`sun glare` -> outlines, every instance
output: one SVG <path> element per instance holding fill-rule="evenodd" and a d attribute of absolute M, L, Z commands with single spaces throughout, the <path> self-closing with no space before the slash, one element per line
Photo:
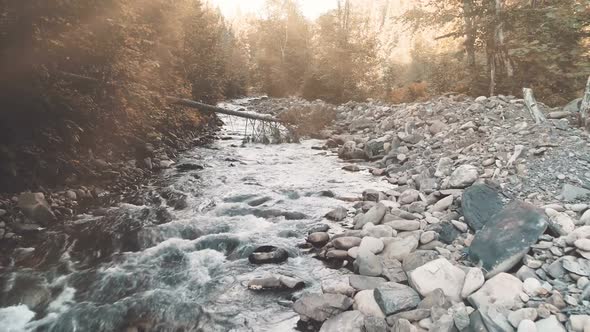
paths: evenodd
<path fill-rule="evenodd" d="M 258 13 L 264 10 L 266 0 L 209 0 L 212 5 L 220 8 L 223 14 L 228 17 L 234 16 L 240 13 Z M 337 4 L 337 0 L 297 0 L 304 15 L 310 19 L 314 19 L 331 9 L 336 8 Z"/>

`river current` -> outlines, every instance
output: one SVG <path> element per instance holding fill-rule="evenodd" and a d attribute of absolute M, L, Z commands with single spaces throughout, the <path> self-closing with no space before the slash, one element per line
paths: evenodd
<path fill-rule="evenodd" d="M 21 249 L 23 258 L 12 268 L 0 273 L 4 299 L 11 299 L 14 305 L 0 308 L 0 331 L 294 331 L 299 317 L 291 309 L 292 300 L 302 292 L 319 292 L 321 280 L 350 272 L 345 269 L 331 269 L 299 247 L 312 227 L 325 222 L 335 231 L 340 226 L 323 218 L 326 213 L 339 206 L 349 207 L 353 204 L 337 197 L 358 197 L 366 188 L 387 189 L 387 185 L 365 171 L 353 173 L 342 170 L 343 163 L 333 153 L 311 149 L 324 143 L 318 140 L 305 140 L 298 144 L 265 145 L 242 142 L 245 134 L 245 120 L 224 118 L 225 124 L 219 132 L 220 139 L 185 153 L 176 165 L 189 165 L 181 170 L 175 167 L 167 170 L 140 191 L 136 202 L 110 207 L 104 216 L 84 215 L 73 221 L 66 232 L 48 233 L 46 243 L 35 249 Z M 246 288 L 248 280 L 272 273 L 304 279 L 306 287 L 298 292 L 276 291 L 255 292 Z M 284 248 L 289 252 L 289 260 L 280 264 L 252 265 L 247 256 L 259 245 L 272 245 Z M 236 101 L 233 106 L 248 101 Z"/>

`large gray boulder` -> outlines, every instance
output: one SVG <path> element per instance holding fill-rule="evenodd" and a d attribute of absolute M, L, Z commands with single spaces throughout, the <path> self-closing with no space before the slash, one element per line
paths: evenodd
<path fill-rule="evenodd" d="M 45 198 L 43 193 L 22 193 L 18 199 L 18 206 L 27 217 L 36 222 L 42 225 L 47 225 L 52 222 L 56 221 L 56 217 L 48 203 Z"/>
<path fill-rule="evenodd" d="M 392 283 L 388 283 L 387 287 L 377 288 L 374 291 L 374 295 L 375 299 L 382 311 L 386 316 L 394 314 L 401 311 L 405 311 L 413 309 L 420 303 L 420 297 L 416 291 L 410 287 L 400 284 Z"/>
<path fill-rule="evenodd" d="M 440 258 L 429 262 L 409 272 L 408 277 L 410 285 L 424 297 L 437 289 L 441 289 L 445 295 L 454 301 L 461 302 L 461 292 L 464 282 L 466 273 L 460 268 L 452 264 L 444 258 Z"/>
<path fill-rule="evenodd" d="M 507 271 L 516 265 L 545 231 L 547 227 L 547 221 L 544 213 L 528 203 L 515 202 L 510 204 L 499 213 L 494 216 L 475 236 L 469 249 L 469 259 L 476 265 L 481 266 L 486 273 L 486 278 L 489 278 L 501 272 Z"/>
<path fill-rule="evenodd" d="M 496 214 L 502 210 L 504 206 L 501 196 L 496 190 L 484 184 L 475 184 L 464 191 L 462 198 L 462 210 L 466 222 L 473 230 L 478 231 Z"/>

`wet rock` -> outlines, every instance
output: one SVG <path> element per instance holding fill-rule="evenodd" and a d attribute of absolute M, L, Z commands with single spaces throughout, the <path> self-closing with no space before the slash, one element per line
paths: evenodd
<path fill-rule="evenodd" d="M 362 195 L 363 201 L 376 202 L 378 202 L 386 197 L 379 191 L 372 189 L 367 189 L 363 191 Z"/>
<path fill-rule="evenodd" d="M 479 175 L 478 171 L 476 167 L 471 165 L 462 165 L 457 168 L 451 175 L 449 179 L 449 184 L 451 188 L 465 188 L 471 185 L 478 179 Z"/>
<path fill-rule="evenodd" d="M 354 310 L 350 311 L 343 312 L 325 321 L 320 330 L 320 332 L 362 332 L 365 324 L 365 317 L 360 311 Z"/>
<path fill-rule="evenodd" d="M 360 311 L 363 315 L 384 318 L 386 317 L 375 300 L 374 296 L 374 292 L 371 288 L 370 290 L 364 290 L 360 291 L 355 295 L 354 300 L 353 309 Z"/>
<path fill-rule="evenodd" d="M 301 298 L 296 301 L 293 306 L 293 310 L 301 316 L 303 320 L 313 320 L 317 322 L 323 322 L 330 318 L 335 316 L 349 309 L 353 305 L 353 300 L 346 296 L 339 294 L 304 294 Z"/>
<path fill-rule="evenodd" d="M 380 277 L 374 277 L 358 275 L 350 275 L 349 280 L 350 286 L 357 290 L 366 290 L 378 288 L 387 282 L 384 278 Z"/>
<path fill-rule="evenodd" d="M 307 241 L 316 247 L 322 247 L 330 241 L 330 237 L 328 233 L 322 232 L 317 232 L 308 235 Z"/>
<path fill-rule="evenodd" d="M 507 271 L 517 264 L 527 252 L 531 245 L 535 244 L 540 236 L 544 233 L 547 226 L 546 219 L 536 208 L 529 204 L 516 202 L 509 205 L 499 213 L 492 218 L 475 236 L 469 249 L 469 258 L 474 264 L 479 265 L 486 271 L 486 277 L 488 278 L 502 272 Z"/>
<path fill-rule="evenodd" d="M 500 195 L 496 190 L 484 184 L 476 184 L 466 189 L 462 196 L 462 210 L 466 222 L 473 230 L 478 231 L 496 214 L 502 210 L 504 205 Z"/>
<path fill-rule="evenodd" d="M 427 263 L 437 259 L 439 255 L 436 251 L 430 250 L 418 250 L 409 254 L 404 258 L 402 267 L 405 272 L 410 272 L 426 264 Z"/>
<path fill-rule="evenodd" d="M 2 277 L 0 275 L 0 285 L 2 289 L 2 294 L 0 294 L 0 307 L 4 307 L 15 306 L 23 304 L 32 310 L 43 310 L 47 304 L 51 301 L 51 292 L 45 278 L 32 273 L 23 274 L 18 274 L 10 275 L 6 275 Z"/>
<path fill-rule="evenodd" d="M 184 163 L 177 165 L 176 168 L 178 171 L 183 172 L 199 170 L 203 170 L 204 168 L 203 166 L 191 163 Z"/>
<path fill-rule="evenodd" d="M 22 193 L 18 198 L 18 207 L 22 210 L 23 214 L 32 220 L 42 225 L 46 226 L 55 221 L 56 217 L 48 203 L 45 199 L 44 193 Z"/>
<path fill-rule="evenodd" d="M 344 236 L 345 237 L 341 237 L 333 239 L 332 242 L 333 246 L 337 249 L 343 250 L 347 250 L 351 248 L 360 246 L 362 239 L 358 237 Z"/>
<path fill-rule="evenodd" d="M 339 207 L 335 209 L 326 214 L 326 218 L 330 220 L 336 221 L 340 221 L 344 220 L 347 216 L 348 214 L 348 210 L 343 207 Z"/>
<path fill-rule="evenodd" d="M 351 172 L 360 172 L 360 167 L 356 165 L 346 165 L 342 167 L 343 170 Z"/>
<path fill-rule="evenodd" d="M 418 241 L 415 237 L 411 236 L 410 237 L 400 238 L 381 238 L 385 245 L 383 252 L 379 255 L 383 256 L 384 260 L 390 259 L 394 259 L 399 261 L 403 261 L 406 256 L 415 250 L 418 246 Z"/>
<path fill-rule="evenodd" d="M 342 159 L 346 160 L 357 159 L 364 159 L 367 157 L 366 154 L 364 150 L 357 147 L 356 143 L 353 141 L 348 141 L 340 148 L 338 152 L 338 156 Z"/>
<path fill-rule="evenodd" d="M 286 261 L 288 258 L 288 254 L 285 249 L 274 246 L 262 246 L 255 249 L 253 253 L 249 255 L 248 260 L 253 264 L 259 264 L 280 263 Z"/>
<path fill-rule="evenodd" d="M 483 272 L 478 268 L 470 268 L 466 274 L 464 284 L 461 291 L 461 298 L 465 299 L 470 295 L 479 289 L 485 282 L 485 278 Z"/>
<path fill-rule="evenodd" d="M 374 296 L 376 301 L 383 312 L 386 316 L 402 311 L 413 309 L 420 303 L 420 296 L 411 288 L 402 284 L 389 283 L 386 288 L 376 288 L 374 291 Z"/>
<path fill-rule="evenodd" d="M 355 224 L 355 229 L 362 229 L 365 224 L 371 223 L 375 225 L 380 224 L 384 217 L 387 211 L 387 207 L 382 203 L 378 203 L 367 212 L 358 219 Z"/>
<path fill-rule="evenodd" d="M 256 278 L 249 281 L 248 286 L 249 289 L 254 290 L 261 290 L 278 289 L 282 287 L 282 285 L 280 281 L 277 277 L 273 276 L 269 277 L 261 278 Z"/>
<path fill-rule="evenodd" d="M 535 324 L 538 332 L 566 332 L 566 329 L 564 327 L 559 321 L 556 316 L 552 315 L 550 317 L 537 321 Z"/>
<path fill-rule="evenodd" d="M 425 264 L 408 273 L 409 282 L 412 287 L 423 296 L 425 296 L 436 289 L 442 289 L 445 295 L 455 301 L 461 301 L 461 291 L 465 278 L 465 272 L 461 269 L 453 265 L 443 257 Z"/>
<path fill-rule="evenodd" d="M 522 291 L 523 287 L 523 283 L 518 278 L 506 273 L 500 273 L 487 281 L 477 292 L 468 297 L 469 302 L 476 308 L 487 306 L 494 304 L 509 309 L 515 308 L 522 302 L 519 295 Z"/>

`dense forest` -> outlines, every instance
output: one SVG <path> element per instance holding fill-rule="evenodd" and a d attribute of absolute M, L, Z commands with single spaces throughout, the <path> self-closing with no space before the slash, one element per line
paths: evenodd
<path fill-rule="evenodd" d="M 271 96 L 298 96 L 337 103 L 372 98 L 396 103 L 413 101 L 451 92 L 473 95 L 519 94 L 524 85 L 533 88 L 539 99 L 553 106 L 562 105 L 580 95 L 590 70 L 590 7 L 586 0 L 462 0 L 429 1 L 383 0 L 376 1 L 338 0 L 334 9 L 312 20 L 303 15 L 296 0 L 269 0 L 263 13 L 225 19 L 214 4 L 197 0 L 75 0 L 2 0 L 0 20 L 0 47 L 2 80 L 0 92 L 0 156 L 3 160 L 0 178 L 17 174 L 20 159 L 51 172 L 66 166 L 46 165 L 40 154 L 50 155 L 52 160 L 83 159 L 85 155 L 105 158 L 130 145 L 155 139 L 163 140 L 162 128 L 172 136 L 203 121 L 196 113 L 181 112 L 166 103 L 166 96 L 186 97 L 209 103 L 245 94 L 267 94 Z"/>

